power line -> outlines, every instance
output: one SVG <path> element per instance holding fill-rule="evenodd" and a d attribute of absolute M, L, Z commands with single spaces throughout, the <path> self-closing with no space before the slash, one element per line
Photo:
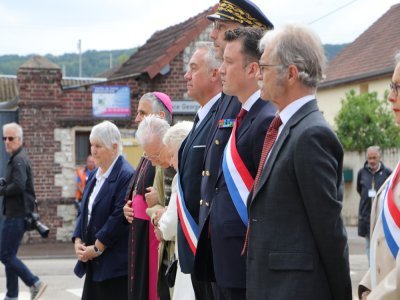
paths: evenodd
<path fill-rule="evenodd" d="M 319 21 L 324 18 L 329 16 L 338 11 L 344 8 L 357 1 L 359 0 L 353 0 L 332 11 L 314 20 L 307 24 L 308 25 L 310 25 L 318 21 Z"/>

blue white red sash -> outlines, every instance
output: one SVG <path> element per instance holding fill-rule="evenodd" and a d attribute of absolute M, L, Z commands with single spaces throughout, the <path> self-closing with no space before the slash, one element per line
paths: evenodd
<path fill-rule="evenodd" d="M 180 181 L 180 174 L 178 173 L 178 179 L 177 204 L 177 209 L 179 218 L 184 235 L 191 250 L 194 256 L 195 255 L 197 246 L 199 230 L 198 225 L 193 218 L 189 212 L 186 206 Z"/>
<path fill-rule="evenodd" d="M 243 223 L 247 228 L 248 220 L 247 209 L 246 205 L 248 196 L 253 185 L 254 179 L 243 162 L 236 148 L 236 122 L 224 151 L 222 166 L 224 177 L 231 197 L 234 205 Z"/>
<path fill-rule="evenodd" d="M 394 198 L 393 191 L 399 174 L 400 168 L 400 162 L 393 173 L 393 175 L 388 183 L 383 201 L 382 218 L 383 229 L 385 236 L 386 241 L 391 252 L 395 259 L 396 258 L 399 250 L 400 244 L 400 211 L 396 205 Z"/>

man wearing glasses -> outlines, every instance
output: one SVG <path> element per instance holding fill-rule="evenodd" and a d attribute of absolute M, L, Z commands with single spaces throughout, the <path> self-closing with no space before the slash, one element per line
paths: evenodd
<path fill-rule="evenodd" d="M 5 267 L 7 290 L 5 300 L 18 299 L 18 282 L 19 278 L 30 288 L 31 294 L 31 299 L 36 300 L 42 295 L 48 285 L 41 281 L 38 276 L 34 275 L 27 267 L 16 255 L 25 231 L 24 219 L 27 214 L 33 212 L 35 203 L 35 195 L 31 167 L 31 163 L 25 151 L 22 146 L 23 140 L 23 132 L 21 126 L 15 123 L 8 123 L 3 126 L 3 140 L 6 152 L 11 156 L 7 164 L 6 177 L 0 179 L 0 196 L 4 196 L 3 212 L 5 216 L 2 230 L 1 243 L 0 258 Z"/>
<path fill-rule="evenodd" d="M 247 299 L 291 299 L 312 300 L 323 299 L 352 300 L 352 294 L 349 265 L 349 256 L 346 232 L 341 215 L 343 190 L 342 179 L 343 150 L 339 141 L 319 110 L 315 96 L 318 84 L 323 79 L 325 56 L 319 37 L 302 25 L 289 25 L 266 33 L 259 43 L 263 53 L 258 64 L 265 67 L 259 78 L 262 99 L 272 101 L 278 109 L 278 113 L 272 122 L 265 138 L 266 152 L 260 162 L 259 169 L 260 177 L 255 182 L 252 194 L 248 201 L 248 207 L 247 262 Z"/>

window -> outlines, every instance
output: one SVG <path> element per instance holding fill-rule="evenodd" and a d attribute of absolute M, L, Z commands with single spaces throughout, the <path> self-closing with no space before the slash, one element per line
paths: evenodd
<path fill-rule="evenodd" d="M 88 131 L 76 131 L 75 136 L 75 151 L 76 165 L 85 165 L 87 156 L 90 154 L 90 144 L 89 140 L 90 132 Z"/>

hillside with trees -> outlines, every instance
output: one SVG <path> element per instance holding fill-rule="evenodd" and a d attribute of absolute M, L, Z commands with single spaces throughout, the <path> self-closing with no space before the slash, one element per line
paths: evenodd
<path fill-rule="evenodd" d="M 124 63 L 138 48 L 132 49 L 104 51 L 89 50 L 83 53 L 82 54 L 82 77 L 95 77 L 102 73 L 110 68 L 110 65 L 114 66 Z M 79 55 L 76 53 L 68 53 L 58 56 L 48 54 L 43 56 L 59 66 L 64 71 L 64 76 L 73 77 L 79 76 Z M 20 66 L 31 58 L 34 54 L 24 56 L 14 55 L 4 55 L 0 56 L 0 74 L 5 75 L 16 75 L 17 70 Z"/>
<path fill-rule="evenodd" d="M 119 65 L 126 61 L 138 48 L 131 49 L 104 51 L 88 50 L 82 54 L 82 77 L 95 77 L 109 69 L 111 65 L 114 66 Z M 79 55 L 76 53 L 67 53 L 59 56 L 55 56 L 50 54 L 45 55 L 45 57 L 59 66 L 63 70 L 64 76 L 73 77 L 79 76 Z M 17 70 L 20 66 L 31 58 L 34 54 L 24 56 L 14 55 L 0 55 L 0 75 L 16 75 Z M 326 44 L 324 46 L 326 55 L 329 61 L 339 53 L 347 44 L 336 45 Z M 112 58 L 112 64 L 110 64 L 110 55 Z"/>

